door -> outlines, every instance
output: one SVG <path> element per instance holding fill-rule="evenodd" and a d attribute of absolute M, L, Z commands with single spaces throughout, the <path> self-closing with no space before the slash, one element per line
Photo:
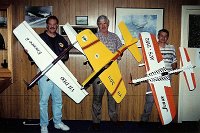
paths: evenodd
<path fill-rule="evenodd" d="M 179 77 L 179 94 L 178 115 L 178 122 L 180 123 L 184 121 L 199 121 L 200 119 L 200 41 L 200 35 L 199 37 L 200 31 L 200 6 L 182 6 L 182 12 L 181 33 L 181 47 L 183 47 L 187 48 L 192 64 L 197 66 L 194 69 L 196 79 L 197 87 L 194 91 L 189 91 L 186 84 L 183 74 L 181 73 Z M 198 35 L 198 36 L 195 35 L 199 34 Z"/>

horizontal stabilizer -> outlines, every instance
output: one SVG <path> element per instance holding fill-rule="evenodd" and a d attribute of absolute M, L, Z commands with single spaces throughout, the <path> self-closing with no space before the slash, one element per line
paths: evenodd
<path fill-rule="evenodd" d="M 74 47 L 78 50 L 79 50 L 83 55 L 84 53 L 82 49 L 78 43 L 76 39 L 77 33 L 72 27 L 69 23 L 66 23 L 63 27 L 63 28 L 67 35 L 72 45 L 73 43 L 74 45 Z"/>
<path fill-rule="evenodd" d="M 138 62 L 140 62 L 142 60 L 142 56 L 138 48 L 136 42 L 137 44 L 138 40 L 137 38 L 133 38 L 126 25 L 123 21 L 121 21 L 118 26 L 123 37 L 125 44 L 123 45 L 129 45 L 131 44 L 130 48 L 129 46 L 128 48 L 131 53 Z"/>
<path fill-rule="evenodd" d="M 194 73 L 193 68 L 196 66 L 193 66 L 191 62 L 188 54 L 186 48 L 180 47 L 179 46 L 179 50 L 181 57 L 181 62 L 184 75 L 188 88 L 190 91 L 194 90 L 196 87 L 196 82 Z"/>

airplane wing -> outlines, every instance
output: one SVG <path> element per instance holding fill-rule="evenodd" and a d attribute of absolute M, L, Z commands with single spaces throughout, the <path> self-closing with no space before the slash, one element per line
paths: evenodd
<path fill-rule="evenodd" d="M 41 71 L 45 70 L 57 57 L 57 56 L 39 36 L 28 24 L 25 20 L 23 23 L 21 23 L 18 27 L 13 30 L 13 32 L 20 42 L 24 48 L 34 61 Z M 79 84 L 77 80 L 60 59 L 49 71 L 44 74 L 51 80 L 64 92 L 72 99 L 77 103 L 80 103 L 84 98 L 84 97 L 88 95 L 88 92 L 84 90 L 82 86 Z"/>
<path fill-rule="evenodd" d="M 118 65 L 116 61 L 117 57 L 119 57 L 120 53 L 120 52 L 124 51 L 127 47 L 124 46 L 118 53 L 113 54 L 91 31 L 87 29 L 81 32 L 77 35 L 77 40 L 82 48 L 90 63 L 93 68 L 94 71 L 92 75 L 95 75 L 100 71 L 107 65 L 105 64 L 109 64 L 110 66 L 102 72 L 99 76 L 99 77 L 110 93 L 118 104 L 119 104 L 126 94 L 126 90 Z M 91 78 L 91 76 L 88 77 Z"/>
<path fill-rule="evenodd" d="M 147 32 L 142 32 L 140 35 L 140 39 L 142 48 L 143 58 L 144 60 L 147 73 L 147 78 L 150 85 L 156 106 L 159 113 L 160 118 L 162 122 L 163 125 L 167 124 L 171 122 L 175 116 L 176 112 L 175 106 L 173 98 L 173 94 L 171 86 L 170 81 L 169 75 L 165 67 L 165 64 L 160 51 L 159 46 L 155 37 L 155 36 Z"/>
<path fill-rule="evenodd" d="M 180 47 L 179 48 L 180 53 L 181 57 L 181 62 L 183 70 L 184 68 L 183 73 L 186 80 L 187 85 L 190 91 L 194 90 L 196 87 L 196 82 L 194 73 L 192 64 L 191 62 L 188 54 L 186 48 Z"/>
<path fill-rule="evenodd" d="M 125 85 L 122 78 L 117 62 L 118 61 L 114 61 L 110 66 L 111 67 L 108 67 L 102 74 L 101 73 L 99 77 L 105 86 L 107 87 L 107 86 L 111 88 L 109 91 L 113 97 L 116 101 L 118 103 L 120 103 L 123 98 L 124 98 L 126 94 L 126 90 Z M 113 87 L 110 87 L 111 86 Z"/>

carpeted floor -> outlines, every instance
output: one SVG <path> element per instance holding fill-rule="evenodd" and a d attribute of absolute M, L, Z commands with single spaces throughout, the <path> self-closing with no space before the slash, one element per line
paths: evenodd
<path fill-rule="evenodd" d="M 70 131 L 67 131 L 74 133 L 78 132 L 82 133 L 91 132 L 99 132 L 105 133 L 109 132 L 126 133 L 130 133 L 128 132 L 135 133 L 151 133 L 155 132 L 164 133 L 200 133 L 200 123 L 198 122 L 191 122 L 175 123 L 171 123 L 167 125 L 164 126 L 159 123 L 152 122 L 144 123 L 138 122 L 122 121 L 120 122 L 116 125 L 109 121 L 105 121 L 101 122 L 100 129 L 101 130 L 97 131 L 89 130 L 89 128 L 92 124 L 92 121 L 86 121 L 71 120 L 67 121 L 62 121 L 70 127 Z M 40 133 L 40 131 L 39 120 L 34 120 L 4 119 L 0 119 L 0 133 Z M 62 131 L 58 130 L 54 128 L 52 120 L 51 120 L 48 127 L 49 131 L 49 133 L 65 133 Z"/>

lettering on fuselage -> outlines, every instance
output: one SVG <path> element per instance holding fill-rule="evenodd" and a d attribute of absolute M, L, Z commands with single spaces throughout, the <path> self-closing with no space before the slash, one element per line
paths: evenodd
<path fill-rule="evenodd" d="M 63 81 L 62 82 L 66 85 L 69 90 L 71 90 L 72 93 L 74 90 L 73 85 L 72 87 L 68 81 L 66 81 L 68 80 L 63 77 L 59 78 Z"/>
<path fill-rule="evenodd" d="M 154 50 L 150 47 L 152 47 L 150 41 L 150 39 L 149 38 L 145 38 L 145 42 L 148 49 L 149 49 L 147 55 L 148 53 L 148 55 L 150 59 L 150 60 L 154 60 L 153 51 L 151 50 Z"/>
<path fill-rule="evenodd" d="M 162 104 L 162 109 L 165 109 L 168 113 L 168 109 L 166 105 L 166 101 L 164 97 L 165 96 L 161 96 Z"/>
<path fill-rule="evenodd" d="M 25 42 L 26 41 L 33 46 L 33 47 L 37 52 L 38 55 L 42 53 L 42 51 L 32 42 L 29 38 L 25 38 Z"/>
<path fill-rule="evenodd" d="M 111 76 L 108 76 L 108 78 L 111 84 L 114 85 L 115 83 Z"/>

